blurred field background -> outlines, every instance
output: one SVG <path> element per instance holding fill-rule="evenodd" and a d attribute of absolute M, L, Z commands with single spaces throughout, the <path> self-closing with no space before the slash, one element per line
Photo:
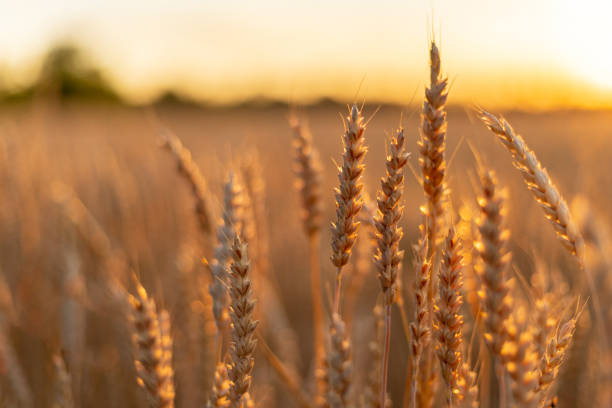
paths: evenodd
<path fill-rule="evenodd" d="M 594 273 L 607 333 L 612 335 L 612 289 L 609 229 L 612 221 L 612 61 L 600 48 L 607 43 L 606 5 L 597 1 L 576 11 L 565 4 L 554 9 L 545 25 L 537 16 L 555 5 L 547 0 L 524 8 L 471 1 L 464 11 L 449 2 L 436 3 L 442 35 L 428 23 L 432 9 L 409 8 L 396 12 L 396 2 L 382 2 L 377 10 L 343 1 L 318 17 L 300 8 L 278 8 L 268 1 L 261 11 L 246 5 L 234 14 L 230 6 L 197 5 L 188 19 L 191 3 L 165 19 L 167 6 L 155 1 L 155 10 L 136 19 L 137 7 L 125 14 L 110 6 L 100 20 L 118 17 L 118 23 L 86 27 L 94 12 L 74 26 L 42 10 L 31 20 L 22 5 L 11 10 L 15 21 L 56 20 L 61 33 L 43 45 L 38 39 L 47 37 L 32 27 L 22 38 L 12 20 L 0 25 L 0 199 L 0 406 L 50 407 L 60 391 L 55 356 L 61 355 L 69 368 L 75 407 L 145 407 L 146 399 L 136 381 L 130 329 L 120 309 L 105 306 L 108 295 L 102 288 L 105 273 L 118 271 L 116 278 L 132 292 L 132 272 L 171 319 L 178 407 L 203 407 L 213 382 L 215 329 L 208 292 L 209 272 L 202 259 L 206 252 L 194 211 L 193 194 L 177 172 L 176 160 L 162 148 L 161 128 L 168 129 L 182 140 L 207 180 L 214 214 L 222 213 L 223 187 L 230 172 L 261 171 L 265 215 L 260 233 L 268 237 L 269 282 L 254 289 L 261 334 L 281 360 L 304 378 L 303 389 L 313 391 L 313 339 L 307 240 L 302 230 L 301 205 L 295 188 L 293 135 L 287 119 L 293 111 L 308 124 L 323 165 L 321 263 L 327 313 L 336 269 L 330 264 L 330 225 L 336 211 L 333 190 L 338 184 L 336 164 L 342 155 L 343 121 L 350 103 L 363 104 L 368 150 L 364 180 L 368 194 L 374 198 L 384 172 L 385 145 L 397 126 L 404 126 L 412 171 L 406 171 L 402 279 L 407 316 L 414 317 L 412 257 L 423 203 L 417 145 L 427 67 L 428 40 L 441 36 L 442 68 L 450 79 L 446 160 L 453 221 L 467 220 L 476 213 L 479 188 L 477 161 L 496 171 L 501 185 L 509 187 L 508 214 L 513 275 L 524 298 L 530 300 L 526 286 L 536 271 L 549 271 L 569 308 L 592 300 L 574 260 L 565 252 L 503 148 L 475 115 L 477 105 L 502 114 L 535 152 L 569 203 L 587 244 L 587 267 Z M 600 349 L 592 316 L 585 312 L 579 319 L 573 346 L 559 378 L 558 407 L 609 406 L 612 402 L 612 351 Z M 374 325 L 372 310 L 379 296 L 380 286 L 373 265 L 357 298 L 350 330 L 353 344 L 353 391 L 366 385 L 371 363 L 368 351 Z M 252 392 L 256 407 L 288 407 L 296 404 L 258 347 Z M 389 384 L 393 406 L 402 406 L 409 352 L 398 312 L 394 308 Z M 483 407 L 499 406 L 492 372 L 480 372 Z M 352 36 L 336 27 L 339 19 L 360 27 Z M 352 258 L 345 276 L 349 288 L 359 259 Z M 499 25 L 488 37 L 483 31 L 491 21 Z M 405 29 L 404 14 L 420 23 Z M 472 333 L 473 317 L 466 317 L 466 335 Z"/>

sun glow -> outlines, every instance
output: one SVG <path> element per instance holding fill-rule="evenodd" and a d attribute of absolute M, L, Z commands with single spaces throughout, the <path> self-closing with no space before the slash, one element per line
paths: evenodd
<path fill-rule="evenodd" d="M 610 44 L 612 40 L 612 26 L 608 17 L 612 14 L 612 3 L 605 1 L 593 1 L 583 7 L 579 7 L 568 5 L 563 9 L 561 34 L 558 42 L 559 56 L 563 59 L 563 63 L 569 70 L 585 81 L 596 86 L 612 90 L 612 52 L 610 52 Z"/>

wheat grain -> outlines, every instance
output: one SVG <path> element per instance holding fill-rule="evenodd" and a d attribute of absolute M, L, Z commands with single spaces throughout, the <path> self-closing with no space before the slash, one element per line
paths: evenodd
<path fill-rule="evenodd" d="M 228 375 L 232 383 L 230 389 L 230 407 L 237 408 L 245 406 L 244 396 L 248 394 L 251 383 L 251 375 L 254 365 L 253 355 L 257 342 L 253 335 L 258 322 L 253 319 L 255 303 L 253 299 L 252 287 L 250 279 L 250 262 L 247 252 L 247 246 L 239 237 L 235 235 L 232 246 L 232 262 L 230 268 L 230 294 L 231 302 L 230 315 L 232 323 L 232 344 L 230 352 L 232 362 Z"/>

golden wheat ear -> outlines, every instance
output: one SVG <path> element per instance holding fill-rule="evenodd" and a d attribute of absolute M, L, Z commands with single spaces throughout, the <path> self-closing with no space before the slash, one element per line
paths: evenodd
<path fill-rule="evenodd" d="M 229 291 L 231 300 L 230 315 L 232 326 L 232 343 L 230 352 L 232 364 L 227 375 L 232 382 L 229 393 L 230 407 L 239 408 L 244 404 L 251 385 L 251 375 L 254 365 L 254 353 L 257 342 L 254 333 L 258 323 L 254 318 L 254 312 L 255 302 L 253 298 L 252 286 L 250 278 L 250 262 L 247 252 L 247 246 L 237 235 L 233 241 L 231 250 L 232 260 L 230 267 L 230 286 Z"/>
<path fill-rule="evenodd" d="M 334 313 L 339 313 L 340 291 L 342 276 L 342 269 L 348 262 L 353 247 L 357 239 L 357 232 L 359 225 L 357 218 L 363 204 L 361 193 L 363 189 L 362 177 L 365 169 L 363 161 L 367 151 L 364 133 L 366 126 L 362 115 L 357 106 L 353 105 L 346 120 L 343 138 L 344 150 L 341 164 L 338 168 L 339 187 L 335 188 L 336 208 L 336 220 L 332 225 L 332 238 L 331 242 L 332 252 L 331 261 L 337 269 L 334 302 Z"/>
<path fill-rule="evenodd" d="M 138 384 L 144 389 L 150 406 L 154 408 L 174 408 L 174 374 L 172 364 L 172 342 L 170 334 L 170 325 L 168 313 L 163 310 L 158 314 L 154 300 L 148 296 L 147 292 L 134 275 L 136 289 L 134 294 L 129 296 L 130 312 L 129 317 L 132 323 L 132 335 L 134 347 L 134 363 L 136 368 Z"/>

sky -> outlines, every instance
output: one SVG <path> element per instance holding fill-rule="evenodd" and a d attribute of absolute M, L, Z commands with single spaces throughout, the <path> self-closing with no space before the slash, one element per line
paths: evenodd
<path fill-rule="evenodd" d="M 406 104 L 419 102 L 427 79 L 428 42 L 434 37 L 441 48 L 443 69 L 451 81 L 450 102 L 507 108 L 612 107 L 612 26 L 608 21 L 612 8 L 607 1 L 513 0 L 496 1 L 472 0 L 453 1 L 269 0 L 248 1 L 172 0 L 62 0 L 58 2 L 36 0 L 0 1 L 0 68 L 15 84 L 24 83 L 35 76 L 44 52 L 53 44 L 69 39 L 86 50 L 93 61 L 104 69 L 111 82 L 127 97 L 136 102 L 149 100 L 170 87 L 194 98 L 229 104 L 255 95 L 301 103 L 327 96 L 346 101 L 360 100 Z"/>

